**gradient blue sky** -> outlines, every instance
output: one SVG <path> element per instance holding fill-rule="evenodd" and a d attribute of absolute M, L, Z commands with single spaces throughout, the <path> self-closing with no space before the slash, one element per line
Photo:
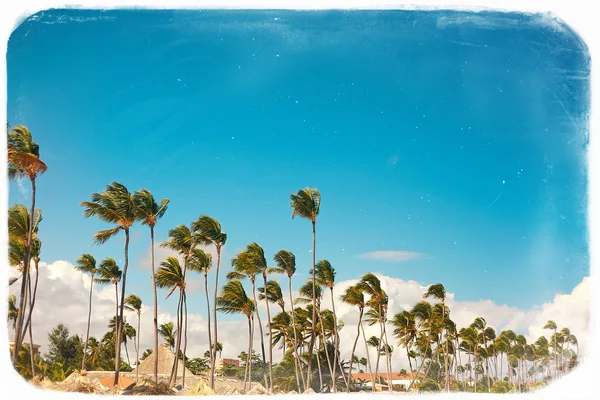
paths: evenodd
<path fill-rule="evenodd" d="M 303 187 L 317 187 L 323 196 L 317 229 L 317 259 L 328 259 L 336 268 L 338 280 L 357 278 L 369 271 L 427 284 L 440 282 L 460 300 L 486 299 L 524 309 L 552 300 L 555 294 L 570 292 L 589 272 L 587 222 L 586 116 L 589 100 L 589 58 L 584 44 L 568 27 L 533 16 L 516 14 L 392 11 L 385 12 L 197 11 L 111 11 L 53 10 L 34 14 L 15 30 L 8 45 L 8 123 L 28 125 L 40 147 L 49 171 L 39 179 L 37 203 L 45 215 L 40 231 L 45 262 L 64 260 L 73 263 L 83 253 L 122 260 L 122 236 L 102 246 L 91 246 L 94 232 L 107 226 L 93 219 L 84 219 L 80 203 L 115 180 L 135 191 L 145 186 L 158 198 L 169 197 L 171 206 L 157 228 L 157 241 L 166 239 L 168 229 L 206 213 L 218 219 L 229 235 L 222 274 L 223 278 L 235 253 L 254 240 L 263 246 L 270 260 L 283 247 L 297 254 L 299 286 L 310 268 L 311 230 L 307 220 L 292 220 L 288 196 Z M 151 303 L 149 275 L 141 264 L 150 247 L 147 228 L 139 226 L 133 229 L 128 289 Z M 376 250 L 416 252 L 421 256 L 399 263 L 357 257 Z M 28 182 L 10 184 L 9 204 L 30 202 Z"/>

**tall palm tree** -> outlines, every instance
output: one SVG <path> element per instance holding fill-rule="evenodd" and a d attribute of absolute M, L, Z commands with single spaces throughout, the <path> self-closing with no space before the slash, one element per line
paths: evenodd
<path fill-rule="evenodd" d="M 235 279 L 240 280 L 248 278 L 252 285 L 252 293 L 255 304 L 257 304 L 256 287 L 256 275 L 262 272 L 263 262 L 260 258 L 260 254 L 257 249 L 251 246 L 256 244 L 254 243 L 247 246 L 246 250 L 238 254 L 232 261 L 232 265 L 235 269 L 229 272 L 225 277 L 229 280 Z M 266 361 L 264 341 L 264 336 L 262 328 L 262 324 L 258 308 L 255 313 L 258 320 L 262 358 L 264 364 L 266 365 Z M 266 374 L 264 378 L 265 387 L 269 388 Z"/>
<path fill-rule="evenodd" d="M 253 329 L 252 324 L 252 316 L 256 309 L 256 303 L 248 297 L 241 282 L 237 279 L 233 279 L 226 283 L 223 288 L 220 295 L 217 299 L 217 309 L 227 314 L 242 314 L 246 316 L 248 320 L 249 337 L 248 348 L 248 361 L 246 364 L 247 372 L 246 376 L 250 377 L 249 379 L 251 382 L 251 364 L 252 344 L 252 333 Z M 244 393 L 246 389 L 246 379 L 244 379 L 243 389 Z"/>
<path fill-rule="evenodd" d="M 119 321 L 119 307 L 118 284 L 122 278 L 123 274 L 116 262 L 113 258 L 107 258 L 101 262 L 97 271 L 98 278 L 94 279 L 94 283 L 101 285 L 112 284 L 115 288 L 115 321 Z M 118 359 L 120 365 L 120 341 L 115 339 L 115 357 L 119 357 Z M 118 331 L 119 327 L 117 323 L 116 327 Z M 117 332 L 117 338 L 121 333 Z M 118 368 L 114 370 L 118 372 Z"/>
<path fill-rule="evenodd" d="M 102 244 L 123 230 L 125 234 L 124 263 L 122 276 L 119 318 L 117 322 L 117 342 L 121 340 L 120 327 L 123 316 L 123 310 L 125 296 L 127 271 L 129 262 L 129 251 L 130 229 L 133 224 L 137 219 L 134 198 L 124 185 L 117 182 L 113 182 L 106 186 L 105 192 L 93 193 L 90 202 L 82 202 L 81 204 L 84 208 L 84 215 L 86 218 L 96 216 L 101 220 L 108 223 L 116 225 L 114 228 L 100 231 L 94 235 L 94 244 Z M 114 385 L 118 385 L 118 379 L 120 367 L 120 346 L 118 346 L 115 358 L 115 368 Z"/>
<path fill-rule="evenodd" d="M 251 255 L 257 267 L 263 278 L 264 287 L 267 287 L 267 277 L 268 269 L 264 251 L 261 246 L 256 243 L 252 243 L 248 245 L 247 250 Z M 271 321 L 269 301 L 266 297 L 264 298 L 267 310 L 267 319 L 269 326 L 269 385 L 268 387 L 271 392 L 273 391 L 273 381 L 272 358 L 272 349 L 273 345 L 272 340 L 272 333 L 270 325 Z M 257 318 L 259 314 L 257 310 Z M 260 317 L 259 322 L 260 324 Z"/>
<path fill-rule="evenodd" d="M 312 225 L 313 238 L 312 255 L 312 283 L 313 287 L 312 312 L 313 312 L 312 319 L 313 327 L 311 334 L 309 348 L 309 361 L 312 357 L 315 341 L 315 327 L 317 322 L 316 309 L 315 269 L 316 263 L 316 221 L 319 213 L 321 200 L 320 192 L 316 189 L 305 188 L 300 190 L 295 194 L 290 195 L 291 203 L 291 207 L 293 208 L 292 219 L 297 215 L 310 221 Z M 309 363 L 307 372 L 306 389 L 311 386 L 311 371 L 312 363 Z"/>
<path fill-rule="evenodd" d="M 175 345 L 176 328 L 174 327 L 173 322 L 167 322 L 169 323 L 161 324 L 159 327 L 159 333 L 161 337 L 165 340 L 166 344 L 170 347 L 171 351 L 174 351 Z"/>
<path fill-rule="evenodd" d="M 320 260 L 315 267 L 316 271 L 313 275 L 320 286 L 329 288 L 331 297 L 333 317 L 335 322 L 333 325 L 334 341 L 334 353 L 332 381 L 332 389 L 335 394 L 336 390 L 336 372 L 338 363 L 339 337 L 337 329 L 337 318 L 335 310 L 335 301 L 333 291 L 336 273 L 335 270 L 329 261 L 325 260 Z"/>
<path fill-rule="evenodd" d="M 388 375 L 388 390 L 392 392 L 391 375 L 391 355 L 390 355 L 385 326 L 387 321 L 387 311 L 388 297 L 385 291 L 382 289 L 380 280 L 373 273 L 366 273 L 361 279 L 359 283 L 361 290 L 370 296 L 370 298 L 367 304 L 371 309 L 366 313 L 372 317 L 371 321 L 374 323 L 376 317 L 380 327 L 380 341 L 383 342 L 386 359 L 386 363 Z"/>
<path fill-rule="evenodd" d="M 302 387 L 307 387 L 304 383 L 304 376 L 300 368 L 300 364 L 297 345 L 298 341 L 297 337 L 296 328 L 295 314 L 293 306 L 294 303 L 292 293 L 292 277 L 296 270 L 295 254 L 287 250 L 283 249 L 274 255 L 275 267 L 271 267 L 269 272 L 273 273 L 286 274 L 288 278 L 288 289 L 290 301 L 291 313 L 293 327 L 293 332 L 294 340 L 293 345 L 295 368 L 297 384 L 297 388 L 301 388 L 299 376 L 302 381 Z"/>
<path fill-rule="evenodd" d="M 144 188 L 134 193 L 135 214 L 137 219 L 141 220 L 142 225 L 146 225 L 150 228 L 151 248 L 151 274 L 153 293 L 153 313 L 154 335 L 154 352 L 158 355 L 158 322 L 157 315 L 158 305 L 155 272 L 154 228 L 157 222 L 166 212 L 169 201 L 168 199 L 162 199 L 160 203 L 157 203 L 150 191 Z M 158 384 L 158 357 L 154 358 L 154 380 Z"/>
<path fill-rule="evenodd" d="M 543 328 L 544 329 L 548 329 L 554 331 L 553 342 L 554 364 L 554 378 L 556 379 L 558 375 L 558 366 L 557 337 L 556 335 L 557 331 L 557 326 L 555 322 L 549 319 Z"/>
<path fill-rule="evenodd" d="M 405 347 L 409 364 L 410 371 L 413 371 L 409 349 L 417 336 L 418 332 L 414 315 L 407 311 L 404 311 L 395 315 L 391 323 L 395 328 L 392 334 L 397 337 L 399 341 L 399 344 Z"/>
<path fill-rule="evenodd" d="M 97 272 L 96 264 L 96 260 L 92 255 L 88 254 L 83 254 L 77 261 L 75 268 L 82 273 L 89 274 L 91 279 L 90 280 L 89 308 L 88 315 L 88 320 L 85 343 L 83 351 L 81 370 L 85 370 L 85 363 L 87 351 L 87 347 L 89 338 L 89 334 L 91 318 L 92 306 L 92 294 L 94 282 L 94 277 Z"/>
<path fill-rule="evenodd" d="M 356 348 L 362 329 L 363 338 L 365 342 L 365 346 L 367 346 L 367 341 L 364 332 L 364 328 L 362 325 L 362 320 L 364 309 L 366 304 L 363 292 L 358 284 L 347 288 L 345 293 L 341 297 L 342 302 L 358 307 L 359 311 L 359 315 L 357 327 L 357 334 L 352 348 L 349 371 L 352 373 L 352 366 L 354 361 Z M 372 377 L 372 385 L 375 386 L 375 378 L 372 371 L 368 347 L 366 347 L 367 352 L 366 352 L 369 371 Z"/>
<path fill-rule="evenodd" d="M 218 343 L 217 315 L 216 311 L 217 293 L 219 287 L 218 283 L 221 254 L 221 251 L 227 240 L 227 234 L 223 232 L 220 223 L 212 217 L 205 215 L 201 215 L 196 222 L 193 223 L 193 229 L 198 235 L 200 244 L 209 245 L 211 244 L 215 246 L 217 257 L 217 264 L 215 272 L 214 302 L 215 306 L 213 310 L 214 330 L 214 343 Z M 215 364 L 216 356 L 216 350 L 211 348 L 211 355 L 210 359 L 211 363 L 210 374 L 210 387 L 214 389 Z"/>
<path fill-rule="evenodd" d="M 177 378 L 178 364 L 181 345 L 181 341 L 183 326 L 183 305 L 185 301 L 185 278 L 179 262 L 177 258 L 172 256 L 163 261 L 156 274 L 156 283 L 158 288 L 169 288 L 166 298 L 170 297 L 173 292 L 178 288 L 180 293 L 177 309 L 177 330 L 175 350 L 176 357 L 175 358 L 169 382 L 170 385 L 174 384 Z"/>
<path fill-rule="evenodd" d="M 32 186 L 32 196 L 30 211 L 30 215 L 35 215 L 36 183 L 36 178 L 47 170 L 46 164 L 40 160 L 39 145 L 33 141 L 30 131 L 24 126 L 18 125 L 13 128 L 8 134 L 7 141 L 8 153 L 7 157 L 8 165 L 8 175 L 10 180 L 28 178 Z M 16 366 L 23 338 L 22 331 L 25 308 L 25 301 L 31 256 L 31 249 L 34 217 L 29 220 L 27 236 L 27 240 L 25 244 L 25 253 L 23 279 L 21 283 L 20 297 L 15 335 L 13 357 L 13 366 Z"/>
<path fill-rule="evenodd" d="M 446 291 L 444 287 L 441 283 L 429 285 L 427 292 L 423 296 L 424 300 L 431 297 L 437 300 L 440 300 L 442 305 L 442 321 L 445 321 L 447 317 L 445 314 L 445 305 Z M 445 391 L 449 393 L 450 387 L 449 382 L 450 382 L 448 370 L 447 356 L 448 352 L 447 345 L 447 340 L 443 338 L 444 332 L 442 328 L 442 338 L 444 345 L 443 353 L 444 361 Z"/>
<path fill-rule="evenodd" d="M 210 305 L 208 287 L 208 280 L 207 276 L 210 271 L 212 264 L 212 255 L 206 253 L 202 250 L 198 248 L 194 248 L 188 263 L 189 269 L 196 272 L 203 273 L 204 277 L 204 285 L 206 298 L 207 312 L 207 322 L 208 330 L 207 328 L 209 349 L 211 349 L 209 353 L 212 354 L 212 348 L 213 348 L 211 332 L 211 328 Z"/>
<path fill-rule="evenodd" d="M 183 258 L 183 265 L 182 278 L 185 282 L 188 265 L 188 262 L 194 250 L 199 242 L 197 234 L 190 228 L 184 225 L 180 225 L 168 231 L 169 239 L 168 241 L 162 243 L 161 246 L 178 252 Z M 183 359 L 186 360 L 187 340 L 187 297 L 184 290 L 183 297 L 183 301 L 182 306 L 185 311 L 182 315 L 183 319 L 181 323 L 180 331 L 183 335 Z M 184 367 L 183 371 L 182 384 L 185 387 L 185 375 L 186 371 Z"/>
<path fill-rule="evenodd" d="M 139 368 L 137 368 L 140 359 L 139 356 L 140 329 L 140 325 L 142 304 L 142 300 L 136 294 L 131 294 L 125 298 L 125 307 L 130 311 L 134 311 L 137 316 L 137 323 L 136 346 L 136 382 L 139 378 Z"/>

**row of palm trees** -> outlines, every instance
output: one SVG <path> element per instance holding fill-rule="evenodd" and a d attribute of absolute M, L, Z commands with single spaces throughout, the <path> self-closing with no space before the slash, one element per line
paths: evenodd
<path fill-rule="evenodd" d="M 358 308 L 358 324 L 349 362 L 341 359 L 339 333 L 344 325 L 336 316 L 335 270 L 328 260 L 316 260 L 316 224 L 322 197 L 317 189 L 303 189 L 291 195 L 292 218 L 300 217 L 312 222 L 312 264 L 310 276 L 300 288 L 296 300 L 292 295 L 292 278 L 296 272 L 295 255 L 283 248 L 273 256 L 274 266 L 269 267 L 263 248 L 258 243 L 251 243 L 233 259 L 223 287 L 219 287 L 220 252 L 228 239 L 219 222 L 204 214 L 188 225 L 180 225 L 168 231 L 168 238 L 161 246 L 176 251 L 179 257 L 168 257 L 155 269 L 154 230 L 158 221 L 167 211 L 168 199 L 157 201 L 147 188 L 131 193 L 123 184 L 112 182 L 102 192 L 92 193 L 90 201 L 82 202 L 85 217 L 97 217 L 113 226 L 94 234 L 94 244 L 103 244 L 122 231 L 125 236 L 124 261 L 122 271 L 112 257 L 97 264 L 92 254 L 84 254 L 78 259 L 76 268 L 91 277 L 86 346 L 89 339 L 93 284 L 113 284 L 115 289 L 115 385 L 118 380 L 124 331 L 127 327 L 122 313 L 127 309 L 137 312 L 138 320 L 136 351 L 139 361 L 139 338 L 141 299 L 134 295 L 126 296 L 126 282 L 129 259 L 130 230 L 136 222 L 149 227 L 150 235 L 153 294 L 154 352 L 158 351 L 159 328 L 157 318 L 157 287 L 168 289 L 167 297 L 178 291 L 175 327 L 170 326 L 175 335 L 174 351 L 186 360 L 187 343 L 187 316 L 186 277 L 188 271 L 203 273 L 206 299 L 210 369 L 210 385 L 214 388 L 218 335 L 217 312 L 244 315 L 248 321 L 248 354 L 253 354 L 253 340 L 257 321 L 263 365 L 268 366 L 262 377 L 266 388 L 274 392 L 284 371 L 293 371 L 293 383 L 297 390 L 353 390 L 354 384 L 351 378 L 357 345 L 362 335 L 374 389 L 378 380 L 380 360 L 384 357 L 388 391 L 392 389 L 392 353 L 395 346 L 389 342 L 388 325 L 394 327 L 393 335 L 406 352 L 411 371 L 415 373 L 411 386 L 425 387 L 415 378 L 421 375 L 440 383 L 445 391 L 452 391 L 452 385 L 466 370 L 485 377 L 480 383 L 489 390 L 493 381 L 502 377 L 504 354 L 509 381 L 519 384 L 544 371 L 553 378 L 559 377 L 577 361 L 576 338 L 566 329 L 559 330 L 550 320 L 546 328 L 555 331 L 550 340 L 540 338 L 536 344 L 527 344 L 524 336 L 506 330 L 497 336 L 483 318 L 478 318 L 468 327 L 459 330 L 450 318 L 450 310 L 446 304 L 446 291 L 442 284 L 431 285 L 420 303 L 389 318 L 388 297 L 376 275 L 368 273 L 336 299 Z M 38 279 L 37 268 L 41 243 L 37 237 L 41 214 L 35 207 L 35 178 L 47 169 L 39 159 L 39 148 L 25 127 L 19 126 L 9 131 L 9 177 L 28 177 L 32 184 L 32 211 L 21 205 L 12 206 L 9 213 L 10 263 L 22 271 L 19 307 L 15 306 L 15 359 L 27 330 L 32 344 L 31 319 Z M 209 295 L 208 278 L 214 260 L 199 246 L 214 246 L 217 255 L 212 303 Z M 289 311 L 279 282 L 270 278 L 274 273 L 288 276 Z M 283 351 L 283 361 L 274 367 L 272 348 L 278 344 Z M 379 328 L 379 335 L 366 338 L 364 324 Z M 252 378 L 252 362 L 246 362 L 244 385 Z M 321 303 L 328 288 L 332 310 L 322 308 Z M 264 300 L 267 314 L 264 325 L 257 305 Z M 30 261 L 36 262 L 35 284 L 31 287 Z M 179 357 L 175 357 L 170 383 L 176 380 Z M 278 306 L 282 310 L 271 317 L 270 304 Z M 370 359 L 369 346 L 375 348 L 376 360 Z M 156 357 L 154 367 L 154 379 L 158 381 Z M 463 366 L 461 356 L 466 356 L 468 360 Z M 250 289 L 246 290 L 243 281 L 248 281 Z M 528 366 L 534 368 L 533 374 L 529 373 Z M 82 368 L 85 364 L 85 346 Z"/>

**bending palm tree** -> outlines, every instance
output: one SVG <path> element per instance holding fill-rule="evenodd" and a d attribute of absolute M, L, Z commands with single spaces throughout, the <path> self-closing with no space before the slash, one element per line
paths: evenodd
<path fill-rule="evenodd" d="M 172 351 L 174 351 L 175 345 L 175 340 L 176 330 L 174 330 L 174 327 L 172 322 L 167 322 L 169 323 L 161 324 L 159 327 L 159 332 L 160 336 L 164 339 L 166 343 Z"/>
<path fill-rule="evenodd" d="M 245 251 L 238 254 L 232 261 L 232 266 L 234 267 L 234 271 L 229 272 L 225 277 L 229 280 L 235 279 L 239 280 L 247 278 L 249 279 L 252 285 L 252 291 L 255 304 L 257 305 L 255 279 L 256 281 L 256 274 L 261 273 L 261 268 L 258 254 L 251 247 L 251 245 L 248 245 Z M 264 344 L 264 336 L 262 328 L 262 323 L 260 318 L 260 314 L 257 309 L 255 313 L 258 320 L 262 357 L 263 363 L 266 365 L 265 349 Z M 264 378 L 265 388 L 269 387 L 266 374 L 265 373 Z"/>
<path fill-rule="evenodd" d="M 554 378 L 556 379 L 558 375 L 558 371 L 557 346 L 557 335 L 556 337 L 557 330 L 557 326 L 555 322 L 549 319 L 543 328 L 544 329 L 554 330 L 553 341 L 554 363 Z"/>
<path fill-rule="evenodd" d="M 362 325 L 362 320 L 365 304 L 366 306 L 364 295 L 359 285 L 357 285 L 348 287 L 345 293 L 341 297 L 342 302 L 351 305 L 359 307 L 359 317 L 357 327 L 357 335 L 354 342 L 351 355 L 349 370 L 351 375 L 352 371 L 352 367 L 355 356 L 354 356 L 358 340 L 362 329 L 363 338 L 365 342 L 365 346 L 367 346 L 367 340 L 364 333 L 364 329 Z M 372 384 L 375 388 L 375 378 L 372 371 L 368 348 L 366 348 L 366 352 L 369 371 L 372 377 Z"/>
<path fill-rule="evenodd" d="M 134 193 L 134 198 L 136 218 L 141 220 L 142 225 L 146 225 L 150 228 L 151 248 L 151 273 L 153 293 L 153 313 L 154 335 L 154 352 L 158 355 L 158 326 L 157 313 L 158 305 L 155 275 L 155 262 L 154 239 L 154 229 L 158 219 L 162 217 L 166 211 L 169 199 L 162 199 L 159 205 L 151 194 L 146 188 L 139 191 Z M 154 358 L 154 380 L 158 384 L 158 357 Z"/>
<path fill-rule="evenodd" d="M 119 268 L 115 260 L 111 258 L 107 258 L 101 262 L 97 271 L 98 277 L 93 282 L 100 285 L 113 284 L 115 287 L 115 321 L 119 321 L 119 307 L 118 284 L 122 277 L 122 272 Z M 115 339 L 115 355 L 120 365 L 120 341 Z M 116 327 L 118 332 L 118 324 L 117 323 Z M 118 369 L 114 370 L 118 372 Z M 119 332 L 116 333 L 119 335 Z"/>
<path fill-rule="evenodd" d="M 178 288 L 180 293 L 177 309 L 177 330 L 175 350 L 175 358 L 169 382 L 170 386 L 176 382 L 181 342 L 181 337 L 183 318 L 183 304 L 185 300 L 185 279 L 179 261 L 174 257 L 168 257 L 161 265 L 156 274 L 156 283 L 159 288 L 170 288 L 166 298 L 170 297 L 173 292 Z M 183 369 L 185 370 L 185 365 Z"/>
<path fill-rule="evenodd" d="M 204 284 L 206 297 L 207 307 L 207 320 L 208 330 L 207 328 L 208 337 L 209 349 L 213 349 L 211 334 L 210 306 L 208 290 L 208 282 L 207 275 L 210 270 L 212 262 L 212 257 L 210 254 L 206 254 L 203 250 L 196 248 L 193 251 L 189 261 L 189 266 L 190 270 L 203 273 L 204 277 Z M 218 350 L 218 346 L 215 347 L 215 351 Z M 213 350 L 210 350 L 211 355 Z M 216 343 L 218 345 L 221 343 Z"/>
<path fill-rule="evenodd" d="M 291 200 L 291 207 L 293 208 L 292 219 L 297 215 L 312 222 L 313 241 L 312 252 L 312 283 L 313 287 L 312 310 L 312 328 L 309 347 L 309 353 L 308 357 L 311 361 L 316 337 L 315 334 L 315 329 L 317 321 L 316 308 L 315 270 L 316 260 L 316 220 L 319 213 L 321 199 L 321 195 L 317 189 L 313 189 L 305 188 L 290 196 Z M 306 384 L 306 390 L 311 386 L 312 377 L 311 373 L 312 365 L 310 361 L 308 365 Z"/>
<path fill-rule="evenodd" d="M 218 343 L 217 328 L 217 321 L 216 306 L 218 286 L 219 271 L 220 265 L 221 251 L 227 240 L 227 234 L 222 231 L 220 223 L 216 220 L 206 215 L 202 215 L 193 225 L 194 231 L 198 233 L 200 245 L 201 244 L 207 245 L 212 244 L 215 246 L 217 255 L 217 264 L 215 274 L 215 281 L 214 298 L 215 308 L 213 309 L 214 331 L 214 343 Z M 210 387 L 214 390 L 215 360 L 216 362 L 216 350 L 211 349 Z"/>
<path fill-rule="evenodd" d="M 182 278 L 185 282 L 188 263 L 194 249 L 198 243 L 198 237 L 193 231 L 193 230 L 184 225 L 180 225 L 169 231 L 169 240 L 161 244 L 161 247 L 169 248 L 176 251 L 183 256 L 184 265 L 183 266 Z M 182 316 L 183 319 L 181 323 L 180 330 L 184 336 L 183 341 L 183 359 L 186 360 L 187 340 L 187 299 L 186 294 L 184 291 L 182 306 L 185 312 Z M 185 377 L 186 369 L 183 368 L 182 386 L 185 387 Z"/>
<path fill-rule="evenodd" d="M 20 125 L 13 128 L 8 134 L 7 140 L 8 148 L 8 157 L 7 155 L 9 180 L 20 179 L 27 177 L 30 181 L 32 186 L 32 201 L 29 215 L 35 215 L 36 183 L 37 177 L 45 172 L 48 167 L 39 159 L 39 145 L 33 141 L 30 131 L 25 127 Z M 18 357 L 21 347 L 23 336 L 22 331 L 25 308 L 25 301 L 28 279 L 29 281 L 29 269 L 31 258 L 31 250 L 33 230 L 34 228 L 32 217 L 29 222 L 25 247 L 25 255 L 23 273 L 23 279 L 21 283 L 20 298 L 14 343 L 13 360 L 13 366 L 16 366 Z"/>
<path fill-rule="evenodd" d="M 248 297 L 241 282 L 237 279 L 233 279 L 226 283 L 222 290 L 221 294 L 217 299 L 217 309 L 227 314 L 242 314 L 246 316 L 248 320 L 249 337 L 248 352 L 248 361 L 246 362 L 247 374 L 251 382 L 251 365 L 252 343 L 252 316 L 256 309 L 256 305 L 254 301 Z M 243 389 L 244 393 L 246 389 L 246 379 L 244 379 Z"/>
<path fill-rule="evenodd" d="M 103 244 L 122 230 L 125 232 L 124 264 L 122 278 L 120 311 L 117 323 L 117 342 L 121 341 L 120 327 L 123 316 L 123 310 L 126 286 L 126 280 L 129 257 L 129 238 L 130 228 L 137 219 L 136 215 L 133 195 L 129 192 L 125 186 L 117 182 L 113 182 L 106 187 L 105 192 L 95 193 L 92 194 L 91 202 L 82 202 L 81 205 L 85 208 L 84 213 L 86 218 L 96 216 L 103 221 L 108 223 L 115 224 L 115 228 L 105 230 L 97 232 L 94 236 L 94 244 Z M 115 358 L 115 370 L 114 385 L 118 385 L 118 379 L 120 367 L 120 346 L 118 346 Z"/>
<path fill-rule="evenodd" d="M 446 291 L 444 287 L 441 283 L 437 283 L 429 286 L 427 291 L 422 298 L 426 299 L 432 297 L 438 300 L 441 300 L 442 310 L 442 321 L 445 321 L 447 317 L 445 314 L 445 303 Z M 449 392 L 450 388 L 449 383 L 450 382 L 449 378 L 447 358 L 448 351 L 447 346 L 447 340 L 444 339 L 443 332 L 444 332 L 442 328 L 442 338 L 444 345 L 443 353 L 444 359 L 444 365 L 445 387 L 446 392 Z"/>
<path fill-rule="evenodd" d="M 89 306 L 88 316 L 88 320 L 85 343 L 83 351 L 81 370 L 85 370 L 85 362 L 87 351 L 87 347 L 89 339 L 89 334 L 91 317 L 92 307 L 92 294 L 94 281 L 94 277 L 97 271 L 96 266 L 96 261 L 92 255 L 88 254 L 83 254 L 77 261 L 76 269 L 84 273 L 89 274 L 91 278 L 90 283 Z"/>
<path fill-rule="evenodd" d="M 296 375 L 297 387 L 300 388 L 300 381 L 299 377 L 301 378 L 303 387 L 306 387 L 304 380 L 304 376 L 300 368 L 300 364 L 297 345 L 298 341 L 297 337 L 296 328 L 295 314 L 293 305 L 294 303 L 292 295 L 292 277 L 296 270 L 295 258 L 294 254 L 284 249 L 275 254 L 274 259 L 277 267 L 270 268 L 270 272 L 284 274 L 288 275 L 288 288 L 290 300 L 291 313 L 293 327 L 294 345 L 293 344 L 295 369 Z"/>
<path fill-rule="evenodd" d="M 131 311 L 136 312 L 138 321 L 137 327 L 136 342 L 136 382 L 139 378 L 139 353 L 140 331 L 140 324 L 142 303 L 141 299 L 136 295 L 133 294 L 128 296 L 125 300 L 125 308 Z"/>

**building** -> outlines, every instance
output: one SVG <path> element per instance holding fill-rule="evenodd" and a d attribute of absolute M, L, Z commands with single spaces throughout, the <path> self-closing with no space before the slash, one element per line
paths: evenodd
<path fill-rule="evenodd" d="M 33 348 L 34 356 L 39 355 L 39 351 L 40 345 L 34 344 L 33 343 Z M 15 344 L 14 346 L 14 341 L 9 341 L 9 346 L 11 354 L 14 350 Z M 29 343 L 23 343 L 24 346 L 25 344 L 28 348 L 29 347 Z"/>
<path fill-rule="evenodd" d="M 402 375 L 399 373 L 391 372 L 391 381 L 392 385 L 395 390 L 407 390 L 413 380 L 417 383 L 420 381 L 416 374 L 410 373 Z M 361 384 L 368 389 L 372 389 L 372 374 L 368 373 L 352 373 L 351 378 L 355 384 Z M 380 378 L 375 380 L 381 382 L 382 378 L 387 384 L 376 383 L 375 389 L 376 391 L 385 390 L 387 387 L 388 374 L 380 372 L 376 375 Z"/>
<path fill-rule="evenodd" d="M 238 359 L 220 358 L 216 358 L 215 365 L 215 371 L 216 373 L 220 373 L 222 372 L 225 365 L 232 365 L 236 367 L 237 368 L 240 364 L 240 360 Z"/>

